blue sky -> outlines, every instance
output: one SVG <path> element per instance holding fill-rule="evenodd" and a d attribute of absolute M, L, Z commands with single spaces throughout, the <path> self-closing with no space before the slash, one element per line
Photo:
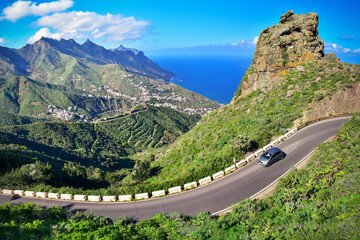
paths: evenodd
<path fill-rule="evenodd" d="M 9 47 L 18 48 L 43 36 L 58 38 L 72 38 L 81 43 L 87 38 L 108 48 L 115 48 L 121 44 L 154 53 L 161 53 L 160 49 L 179 49 L 200 46 L 205 50 L 209 46 L 209 52 L 214 46 L 237 47 L 240 53 L 242 48 L 252 49 L 255 47 L 253 39 L 265 28 L 278 23 L 280 16 L 288 10 L 294 10 L 295 14 L 317 12 L 320 18 L 319 35 L 326 42 L 326 52 L 335 52 L 343 58 L 348 58 L 350 62 L 359 62 L 360 48 L 360 19 L 357 15 L 360 11 L 360 0 L 324 1 L 309 0 L 297 1 L 242 1 L 184 0 L 180 1 L 146 0 L 109 0 L 97 1 L 75 0 L 20 1 L 0 0 L 0 44 Z"/>

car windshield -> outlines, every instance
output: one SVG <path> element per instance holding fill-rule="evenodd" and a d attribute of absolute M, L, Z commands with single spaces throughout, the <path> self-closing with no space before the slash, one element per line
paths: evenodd
<path fill-rule="evenodd" d="M 273 154 L 271 154 L 268 152 L 267 152 L 262 155 L 262 156 L 267 159 L 270 159 L 272 155 Z"/>

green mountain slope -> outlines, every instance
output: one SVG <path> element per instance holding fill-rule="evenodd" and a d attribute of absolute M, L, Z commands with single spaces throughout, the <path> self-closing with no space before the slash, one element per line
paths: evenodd
<path fill-rule="evenodd" d="M 6 117 L 8 120 L 2 119 L 0 123 L 3 125 L 8 124 L 17 123 L 16 118 L 22 118 L 33 119 L 29 122 L 37 121 L 34 117 L 46 118 L 50 120 L 54 118 L 54 115 L 49 113 L 49 105 L 55 106 L 59 109 L 66 110 L 70 107 L 76 106 L 78 109 L 71 111 L 79 115 L 83 115 L 86 117 L 91 118 L 97 114 L 112 110 L 128 109 L 133 105 L 124 98 L 108 99 L 91 96 L 87 93 L 70 87 L 66 87 L 37 81 L 23 77 L 14 77 L 0 78 L 0 101 L 3 103 L 0 107 L 0 111 L 11 115 Z M 12 121 L 10 116 L 14 117 Z"/>
<path fill-rule="evenodd" d="M 318 148 L 306 168 L 293 172 L 283 178 L 280 182 L 272 196 L 259 200 L 246 200 L 239 203 L 232 212 L 220 217 L 211 217 L 209 213 L 201 213 L 195 217 L 182 216 L 176 213 L 159 214 L 150 219 L 135 222 L 131 219 L 122 217 L 113 222 L 109 219 L 104 217 L 94 217 L 89 214 L 78 213 L 70 217 L 68 213 L 58 208 L 44 209 L 33 204 L 17 205 L 0 205 L 0 212 L 3 217 L 0 221 L 0 226 L 3 230 L 2 234 L 10 239 L 29 238 L 39 237 L 56 239 L 77 238 L 166 239 L 306 239 L 310 237 L 314 239 L 356 239 L 360 237 L 359 218 L 360 194 L 359 187 L 360 183 L 359 174 L 360 118 L 357 114 L 339 130 L 335 140 L 322 144 Z"/>
<path fill-rule="evenodd" d="M 17 75 L 25 75 L 27 74 L 27 70 L 29 66 L 28 62 L 20 55 L 15 52 L 11 49 L 4 47 L 0 46 L 0 75 L 6 76 Z"/>
<path fill-rule="evenodd" d="M 155 148 L 163 146 L 173 142 L 177 138 L 194 126 L 201 117 L 198 115 L 189 115 L 175 111 L 169 108 L 155 107 L 149 106 L 146 110 L 138 114 L 133 114 L 130 116 L 119 119 L 98 124 L 98 126 L 109 131 L 118 138 L 126 140 L 126 143 L 139 149 Z"/>
<path fill-rule="evenodd" d="M 3 173 L 0 178 L 0 186 L 9 186 L 18 187 L 22 186 L 45 189 L 41 184 L 51 185 L 56 187 L 63 186 L 69 186 L 91 188 L 109 186 L 112 180 L 106 179 L 105 173 L 110 179 L 112 175 L 125 177 L 134 166 L 134 162 L 128 156 L 145 148 L 163 146 L 172 142 L 182 134 L 190 129 L 199 119 L 199 115 L 190 115 L 166 108 L 150 106 L 143 110 L 124 117 L 111 119 L 97 124 L 81 122 L 72 123 L 62 122 L 43 122 L 17 126 L 13 126 L 0 128 L 0 153 L 0 165 Z M 23 168 L 30 166 L 41 169 L 46 167 L 46 163 L 62 176 L 55 175 L 46 181 L 24 180 L 22 176 Z M 86 174 L 80 174 L 85 167 L 99 170 L 99 175 L 96 180 L 100 184 L 92 185 L 86 180 L 92 180 L 93 172 Z M 83 183 L 79 185 L 70 181 L 66 166 L 75 163 L 70 167 L 75 169 L 76 175 Z M 56 177 L 64 180 L 56 182 Z M 11 182 L 5 179 L 13 179 Z M 40 162 L 37 166 L 36 160 Z"/>
<path fill-rule="evenodd" d="M 286 23 L 279 23 L 281 25 L 272 27 L 273 31 L 267 30 L 262 32 L 258 41 L 253 63 L 245 74 L 238 91 L 235 95 L 231 104 L 218 109 L 203 117 L 195 127 L 179 138 L 172 144 L 154 152 L 150 150 L 148 154 L 152 153 L 156 155 L 157 160 L 152 163 L 152 168 L 162 168 L 158 175 L 149 178 L 136 187 L 142 191 L 153 191 L 157 189 L 164 189 L 200 179 L 222 170 L 233 162 L 233 158 L 240 159 L 251 152 L 266 145 L 275 137 L 283 134 L 289 129 L 314 118 L 349 112 L 360 112 L 359 100 L 360 86 L 360 65 L 342 63 L 333 53 L 323 56 L 308 52 L 301 48 L 298 53 L 292 53 L 293 59 L 282 66 L 282 54 L 274 55 L 269 55 L 268 64 L 280 62 L 279 68 L 276 72 L 273 68 L 268 68 L 259 69 L 258 59 L 262 53 L 258 49 L 269 48 L 267 34 L 276 39 L 275 33 L 282 34 L 279 28 L 286 28 Z M 292 29 L 300 29 L 300 33 L 307 30 L 308 23 L 317 27 L 317 15 L 294 15 L 288 23 Z M 306 45 L 308 34 L 298 36 L 290 31 L 287 35 L 278 36 L 277 40 L 270 40 L 281 44 L 284 38 L 294 37 L 294 41 L 288 41 L 287 49 L 296 49 L 298 43 Z M 323 46 L 317 36 L 313 36 L 319 47 Z M 273 78 L 266 79 L 269 74 L 274 74 Z M 312 46 L 315 51 L 321 51 L 316 47 Z M 311 29 L 312 34 L 318 32 Z M 297 18 L 301 19 L 300 24 Z M 313 42 L 313 37 L 309 41 Z M 268 70 L 268 74 L 263 73 Z"/>
<path fill-rule="evenodd" d="M 14 114 L 7 112 L 0 111 L 0 126 L 7 126 L 18 125 L 29 124 L 31 123 L 45 121 L 45 119 L 43 118 L 39 118 L 33 117 L 23 116 L 16 114 Z"/>

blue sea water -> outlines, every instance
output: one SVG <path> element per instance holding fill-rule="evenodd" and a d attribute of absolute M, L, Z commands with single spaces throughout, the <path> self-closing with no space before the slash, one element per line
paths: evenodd
<path fill-rule="evenodd" d="M 236 91 L 245 72 L 251 64 L 252 57 L 236 56 L 153 56 L 149 57 L 163 68 L 173 72 L 178 76 L 171 81 L 189 90 L 196 92 L 222 104 L 229 104 L 234 95 L 235 91 Z"/>

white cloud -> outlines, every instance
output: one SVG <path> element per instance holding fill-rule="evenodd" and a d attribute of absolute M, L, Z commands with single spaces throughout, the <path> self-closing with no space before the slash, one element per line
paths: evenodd
<path fill-rule="evenodd" d="M 3 10 L 3 15 L 0 19 L 0 20 L 5 19 L 6 19 L 10 20 L 14 22 L 19 19 L 26 16 L 32 15 L 39 16 L 43 16 L 52 13 L 56 12 L 63 11 L 73 6 L 73 1 L 71 0 L 62 0 L 45 3 L 38 4 L 31 1 L 23 1 L 19 0 Z"/>
<path fill-rule="evenodd" d="M 41 34 L 47 35 L 48 37 L 69 39 L 70 38 L 75 38 L 79 39 L 89 37 L 97 39 L 101 38 L 110 41 L 121 41 L 141 38 L 145 34 L 149 31 L 149 26 L 150 22 L 146 21 L 138 21 L 133 17 L 124 17 L 120 14 L 112 15 L 113 14 L 100 15 L 94 12 L 71 11 L 73 12 L 61 13 L 56 13 L 49 16 L 41 17 L 37 22 L 38 25 L 44 27 L 28 40 L 30 43 L 39 38 Z M 57 33 L 51 34 L 49 28 L 53 29 Z"/>
<path fill-rule="evenodd" d="M 252 39 L 241 39 L 239 43 L 233 44 L 233 46 L 246 47 L 251 48 L 255 47 L 259 38 L 260 37 L 256 36 Z"/>
<path fill-rule="evenodd" d="M 4 43 L 5 41 L 5 39 L 4 38 L 0 38 L 0 45 Z"/>
<path fill-rule="evenodd" d="M 51 38 L 59 40 L 61 39 L 61 35 L 57 33 L 53 34 L 50 32 L 49 28 L 41 28 L 35 35 L 29 38 L 27 42 L 29 43 L 33 43 L 37 41 L 43 37 Z"/>
<path fill-rule="evenodd" d="M 325 43 L 325 50 L 326 52 L 343 53 L 356 53 L 354 54 L 360 53 L 360 49 L 356 49 L 354 50 L 347 48 L 345 48 L 341 46 L 334 43 Z"/>

